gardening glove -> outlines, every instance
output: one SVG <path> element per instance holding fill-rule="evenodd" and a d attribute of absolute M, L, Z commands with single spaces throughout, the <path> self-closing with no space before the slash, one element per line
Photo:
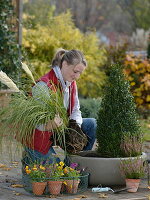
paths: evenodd
<path fill-rule="evenodd" d="M 88 145 L 87 144 L 87 137 L 82 130 L 76 121 L 77 120 L 70 119 L 72 120 L 69 120 L 68 130 L 66 134 L 66 149 L 68 153 L 76 154 L 83 150 L 84 146 Z"/>

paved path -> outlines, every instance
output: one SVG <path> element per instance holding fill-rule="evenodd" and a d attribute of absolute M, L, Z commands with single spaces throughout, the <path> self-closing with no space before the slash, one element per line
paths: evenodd
<path fill-rule="evenodd" d="M 16 153 L 15 155 L 11 160 L 8 156 L 8 150 L 7 145 L 5 145 L 6 147 L 3 153 L 3 156 L 1 156 L 0 161 L 1 164 L 5 164 L 5 166 L 0 165 L 0 200 L 31 200 L 36 199 L 41 200 L 45 200 L 49 199 L 54 200 L 79 200 L 83 199 L 88 200 L 104 199 L 111 200 L 147 200 L 145 199 L 150 200 L 150 189 L 148 189 L 147 177 L 141 181 L 140 188 L 139 188 L 137 193 L 129 193 L 125 191 L 118 194 L 113 194 L 112 192 L 102 193 L 92 193 L 91 188 L 87 188 L 89 189 L 84 193 L 70 196 L 71 195 L 63 195 L 56 197 L 36 197 L 33 195 L 27 192 L 22 188 L 14 188 L 10 185 L 17 184 L 21 184 L 21 163 L 20 161 L 21 157 L 21 153 L 19 154 Z M 149 156 L 150 154 L 150 143 L 146 143 L 145 146 L 145 152 L 147 152 Z M 112 186 L 113 189 L 120 189 L 120 187 L 113 188 Z"/>

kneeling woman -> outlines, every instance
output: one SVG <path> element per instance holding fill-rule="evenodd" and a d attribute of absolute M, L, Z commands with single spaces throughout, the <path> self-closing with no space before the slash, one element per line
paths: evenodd
<path fill-rule="evenodd" d="M 32 89 L 32 96 L 36 99 L 40 100 L 40 91 L 44 90 L 45 95 L 49 95 L 49 89 L 51 89 L 53 83 L 57 88 L 61 85 L 63 97 L 64 106 L 68 113 L 69 119 L 77 120 L 76 121 L 83 131 L 87 136 L 88 140 L 87 144 L 83 150 L 91 150 L 95 141 L 96 124 L 96 120 L 92 118 L 82 118 L 79 104 L 78 93 L 76 84 L 76 80 L 78 79 L 85 69 L 87 65 L 86 61 L 83 54 L 78 50 L 71 50 L 69 51 L 62 49 L 58 50 L 52 61 L 52 69 L 38 80 L 36 85 Z M 63 120 L 61 119 L 59 115 L 56 115 L 54 119 L 46 124 L 38 126 L 35 130 L 33 135 L 32 141 L 32 145 L 26 146 L 22 162 L 24 166 L 35 161 L 40 162 L 44 162 L 49 161 L 47 162 L 51 163 L 55 161 L 57 162 L 60 160 L 54 156 L 55 152 L 52 146 L 52 142 L 51 137 L 53 134 L 52 130 L 59 127 L 63 124 Z"/>

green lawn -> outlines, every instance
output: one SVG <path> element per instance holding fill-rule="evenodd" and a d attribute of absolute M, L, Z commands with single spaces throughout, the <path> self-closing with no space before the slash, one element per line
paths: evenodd
<path fill-rule="evenodd" d="M 150 141 L 150 117 L 147 119 L 140 119 L 140 122 L 143 134 L 144 134 L 144 140 L 146 141 Z"/>

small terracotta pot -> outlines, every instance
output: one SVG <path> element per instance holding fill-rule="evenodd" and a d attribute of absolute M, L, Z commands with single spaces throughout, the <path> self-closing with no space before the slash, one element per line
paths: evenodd
<path fill-rule="evenodd" d="M 65 192 L 65 184 L 63 182 L 61 188 L 61 193 Z"/>
<path fill-rule="evenodd" d="M 130 192 L 137 192 L 138 186 L 139 188 L 140 179 L 128 179 L 124 180 L 126 181 L 126 187 L 129 188 L 131 188 L 126 191 Z"/>
<path fill-rule="evenodd" d="M 48 181 L 48 185 L 49 191 L 51 194 L 56 195 L 60 194 L 61 189 L 62 185 L 62 181 Z"/>
<path fill-rule="evenodd" d="M 47 182 L 32 182 L 32 190 L 35 195 L 42 195 L 47 184 Z"/>
<path fill-rule="evenodd" d="M 79 182 L 80 184 L 80 180 L 65 180 L 67 184 L 66 187 L 67 194 L 68 193 L 73 193 L 73 194 L 77 193 Z"/>

